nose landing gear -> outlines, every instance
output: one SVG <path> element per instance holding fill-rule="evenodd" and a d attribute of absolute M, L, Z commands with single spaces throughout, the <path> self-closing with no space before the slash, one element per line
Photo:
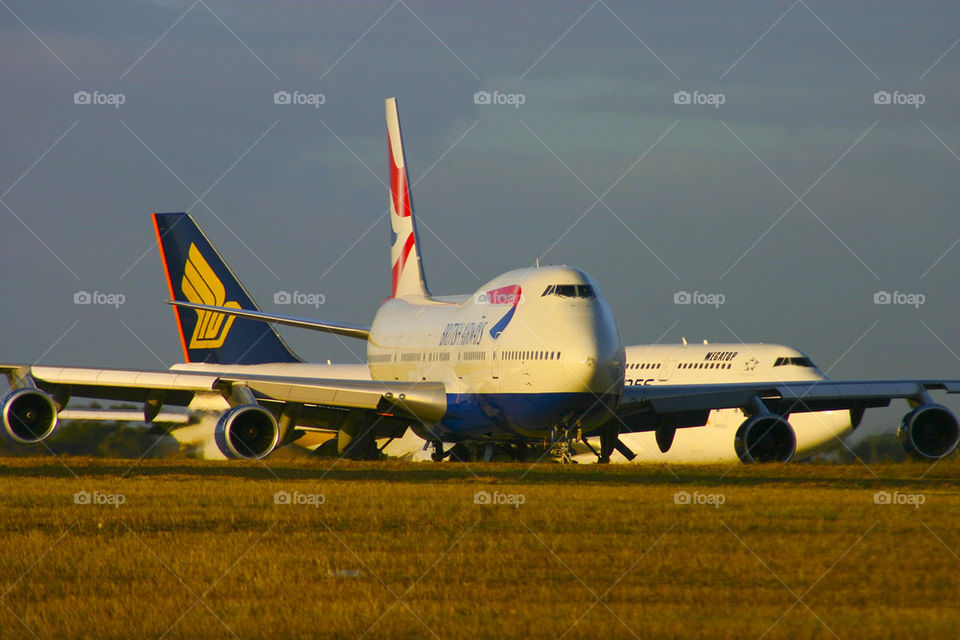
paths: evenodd
<path fill-rule="evenodd" d="M 574 452 L 573 445 L 578 440 L 583 440 L 581 430 L 578 428 L 574 429 L 559 426 L 552 428 L 549 440 L 544 442 L 544 446 L 549 448 L 551 455 L 558 459 L 561 464 L 574 464 L 577 462 L 573 458 Z"/>

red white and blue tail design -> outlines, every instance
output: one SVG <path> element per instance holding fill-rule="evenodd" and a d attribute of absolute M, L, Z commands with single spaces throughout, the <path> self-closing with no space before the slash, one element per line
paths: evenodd
<path fill-rule="evenodd" d="M 409 180 L 406 169 L 396 98 L 388 98 L 386 102 L 386 116 L 388 139 L 390 183 L 390 203 L 392 286 L 392 297 L 430 297 L 423 274 L 409 187 Z"/>

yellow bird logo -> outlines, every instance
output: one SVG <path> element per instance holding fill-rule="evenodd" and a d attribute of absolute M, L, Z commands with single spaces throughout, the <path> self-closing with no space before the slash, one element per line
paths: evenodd
<path fill-rule="evenodd" d="M 226 294 L 223 284 L 195 245 L 191 243 L 181 285 L 183 294 L 190 303 L 241 309 L 240 305 L 234 301 L 226 302 Z M 189 345 L 189 349 L 215 349 L 223 345 L 235 318 L 222 313 L 196 309 L 197 319 Z"/>

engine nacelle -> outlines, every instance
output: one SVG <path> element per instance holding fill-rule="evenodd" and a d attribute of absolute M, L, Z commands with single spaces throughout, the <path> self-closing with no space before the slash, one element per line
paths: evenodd
<path fill-rule="evenodd" d="M 775 461 L 782 462 L 790 462 L 796 451 L 796 435 L 793 428 L 788 421 L 781 416 L 768 413 L 758 413 L 744 421 L 738 429 L 735 436 L 735 450 L 740 460 L 744 463 L 769 462 Z"/>
<path fill-rule="evenodd" d="M 910 456 L 923 460 L 938 460 L 954 452 L 960 441 L 960 426 L 956 417 L 947 407 L 935 404 L 924 404 L 905 415 L 898 428 L 897 435 L 902 445 Z"/>
<path fill-rule="evenodd" d="M 47 394 L 34 388 L 21 388 L 11 392 L 3 399 L 2 410 L 2 426 L 3 436 L 9 441 L 19 445 L 27 445 L 39 443 L 48 437 L 57 425 L 57 409 L 53 398 Z"/>
<path fill-rule="evenodd" d="M 215 431 L 215 440 L 218 447 L 225 456 L 232 459 L 260 459 L 268 455 L 277 447 L 279 440 L 279 427 L 273 414 L 262 406 L 250 404 L 236 407 L 224 413 L 218 421 Z"/>

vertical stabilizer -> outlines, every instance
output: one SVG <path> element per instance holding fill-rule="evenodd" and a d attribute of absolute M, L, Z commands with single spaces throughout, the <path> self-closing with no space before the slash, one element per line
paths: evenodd
<path fill-rule="evenodd" d="M 255 303 L 189 214 L 183 213 L 154 213 L 153 220 L 171 298 L 178 301 L 240 309 L 259 310 Z M 186 362 L 203 362 L 221 364 L 256 364 L 301 361 L 286 345 L 270 324 L 209 311 L 174 307 Z"/>
<path fill-rule="evenodd" d="M 392 297 L 430 297 L 424 277 L 418 242 L 401 134 L 396 98 L 388 98 L 386 102 L 386 116 L 388 139 L 390 186 L 391 262 L 392 268 Z"/>

